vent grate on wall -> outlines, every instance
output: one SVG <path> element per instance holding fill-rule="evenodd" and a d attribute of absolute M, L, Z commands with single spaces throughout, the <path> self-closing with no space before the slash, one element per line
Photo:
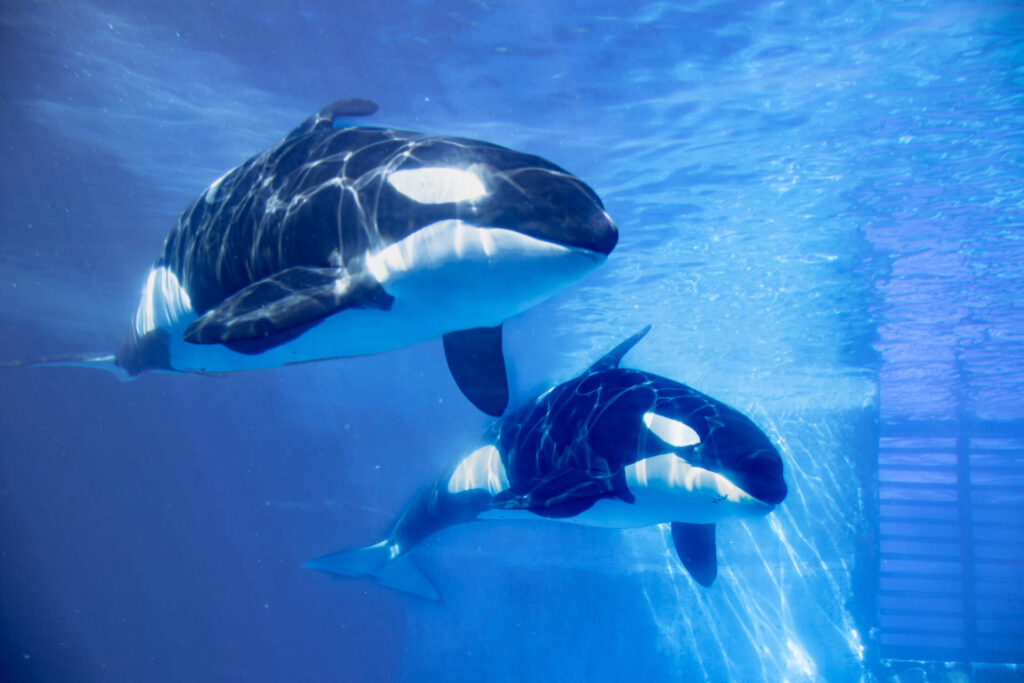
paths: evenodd
<path fill-rule="evenodd" d="M 1024 662 L 1024 422 L 934 421 L 894 421 L 882 424 L 878 454 L 879 574 L 878 615 L 880 655 L 884 659 L 977 662 Z"/>

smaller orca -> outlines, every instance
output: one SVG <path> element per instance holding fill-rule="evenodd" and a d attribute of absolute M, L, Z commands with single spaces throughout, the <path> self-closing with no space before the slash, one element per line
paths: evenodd
<path fill-rule="evenodd" d="M 132 324 L 121 346 L 112 354 L 80 355 L 0 366 L 71 365 L 106 369 L 127 380 L 148 371 L 214 374 L 382 352 L 441 336 L 450 373 L 466 397 L 483 412 L 499 417 L 508 405 L 508 385 L 502 346 L 502 323 L 575 283 L 603 263 L 618 241 L 617 229 L 594 191 L 578 178 L 542 158 L 477 140 L 358 125 L 351 119 L 374 114 L 378 105 L 362 98 L 334 102 L 306 120 L 279 142 L 213 182 L 180 216 L 147 276 Z"/>
<path fill-rule="evenodd" d="M 761 430 L 742 413 L 681 383 L 646 372 L 618 367 L 622 358 L 649 330 L 649 326 L 616 347 L 578 377 L 552 388 L 494 423 L 485 434 L 484 445 L 463 458 L 442 477 L 422 490 L 405 508 L 383 540 L 373 545 L 341 551 L 308 561 L 303 567 L 339 576 L 363 579 L 416 596 L 440 602 L 440 593 L 405 554 L 425 538 L 449 526 L 470 521 L 496 519 L 543 519 L 612 528 L 635 528 L 670 522 L 675 549 L 684 567 L 700 585 L 711 586 L 717 575 L 715 523 L 728 518 L 764 516 L 785 499 L 787 491 L 780 454 Z"/>

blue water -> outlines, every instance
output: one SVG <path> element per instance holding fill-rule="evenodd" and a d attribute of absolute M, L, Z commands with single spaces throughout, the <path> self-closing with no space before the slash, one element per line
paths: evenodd
<path fill-rule="evenodd" d="M 580 176 L 599 193 L 620 229 L 620 243 L 605 266 L 579 284 L 507 324 L 506 350 L 513 362 L 513 401 L 572 376 L 645 323 L 655 326 L 627 363 L 692 385 L 748 413 L 781 448 L 791 495 L 768 519 L 719 526 L 719 581 L 703 590 L 680 569 L 662 528 L 620 532 L 540 524 L 483 523 L 446 530 L 415 555 L 446 597 L 441 606 L 414 601 L 364 582 L 332 581 L 298 566 L 312 556 L 374 541 L 414 491 L 474 444 L 486 424 L 449 379 L 438 340 L 382 355 L 215 378 L 151 375 L 128 384 L 82 369 L 4 370 L 0 378 L 0 665 L 4 680 L 161 681 L 617 681 L 621 680 L 854 681 L 885 677 L 919 622 L 892 622 L 884 601 L 887 546 L 875 534 L 886 507 L 885 448 L 900 446 L 893 425 L 988 424 L 990 446 L 1018 454 L 1003 479 L 1011 517 L 996 519 L 1003 548 L 1024 544 L 1020 445 L 1024 384 L 1024 13 L 1015 2 L 612 2 L 478 1 L 137 3 L 14 1 L 0 7 L 0 361 L 115 348 L 123 335 L 147 270 L 176 215 L 212 180 L 282 136 L 312 112 L 342 96 L 370 97 L 382 106 L 374 124 L 480 138 L 545 157 Z M 1003 648 L 946 638 L 933 659 L 1024 662 L 1024 572 L 1012 553 L 1000 564 Z"/>

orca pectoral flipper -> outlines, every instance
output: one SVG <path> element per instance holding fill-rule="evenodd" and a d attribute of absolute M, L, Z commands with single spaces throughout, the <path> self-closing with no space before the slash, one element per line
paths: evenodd
<path fill-rule="evenodd" d="M 698 584 L 707 587 L 711 586 L 717 575 L 717 560 L 714 524 L 697 524 L 672 522 L 671 527 L 675 548 L 681 562 Z"/>
<path fill-rule="evenodd" d="M 555 518 L 573 517 L 589 509 L 597 500 L 615 495 L 607 480 L 596 478 L 581 470 L 566 470 L 552 475 L 523 482 L 513 489 L 509 489 L 498 494 L 492 499 L 491 506 L 496 509 L 513 510 L 527 510 L 542 517 Z"/>
<path fill-rule="evenodd" d="M 445 334 L 443 338 L 446 359 L 452 376 L 462 392 L 477 408 L 489 415 L 498 417 L 505 411 L 509 400 L 509 392 L 505 361 L 502 348 L 502 329 L 500 325 L 495 327 L 484 327 L 458 331 Z"/>
<path fill-rule="evenodd" d="M 228 344 L 271 337 L 315 322 L 333 313 L 350 308 L 390 308 L 393 298 L 368 274 L 353 275 L 343 268 L 325 268 L 298 266 L 281 271 L 249 285 L 225 300 L 217 307 L 207 311 L 188 327 L 183 335 L 184 341 L 200 344 Z"/>

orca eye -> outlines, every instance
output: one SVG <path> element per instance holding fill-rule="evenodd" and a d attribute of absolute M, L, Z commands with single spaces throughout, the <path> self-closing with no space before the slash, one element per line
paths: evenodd
<path fill-rule="evenodd" d="M 643 414 L 643 422 L 650 431 L 667 444 L 679 448 L 698 444 L 702 441 L 699 436 L 691 427 L 680 421 L 660 415 L 652 411 Z"/>
<path fill-rule="evenodd" d="M 403 195 L 422 204 L 435 204 L 454 203 L 479 199 L 487 194 L 487 190 L 479 176 L 471 170 L 443 167 L 425 167 L 421 168 L 394 171 L 387 176 L 388 183 Z"/>

